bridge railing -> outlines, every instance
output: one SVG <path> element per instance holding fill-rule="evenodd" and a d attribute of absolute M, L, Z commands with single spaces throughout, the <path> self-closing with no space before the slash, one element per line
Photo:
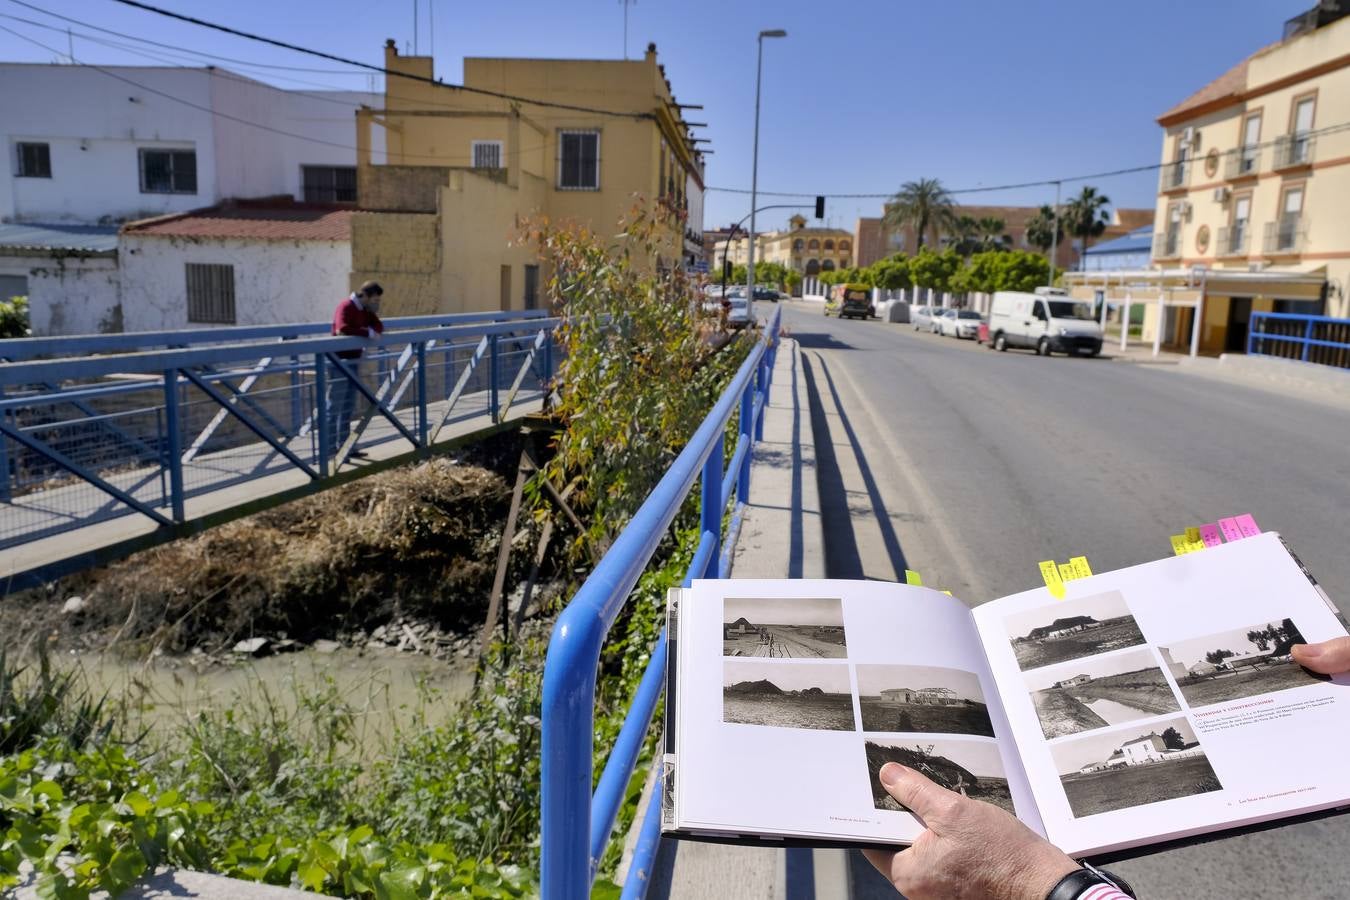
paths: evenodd
<path fill-rule="evenodd" d="M 168 528 L 191 518 L 193 498 L 287 471 L 302 473 L 300 481 L 325 479 L 345 471 L 367 450 L 398 441 L 417 451 L 435 445 L 446 427 L 477 416 L 494 423 L 543 394 L 552 375 L 554 320 L 535 313 L 495 313 L 388 320 L 385 334 L 375 339 L 326 336 L 328 324 L 61 338 L 67 351 L 105 355 L 51 358 L 52 338 L 0 342 L 0 357 L 20 360 L 0 365 L 0 515 L 0 549 L 133 513 Z M 359 362 L 341 359 L 338 353 L 360 349 L 365 354 Z M 350 402 L 350 431 L 339 434 L 346 402 Z"/>
<path fill-rule="evenodd" d="M 609 630 L 696 480 L 700 481 L 701 536 L 685 579 L 726 577 L 749 488 L 751 449 L 762 434 L 762 414 L 767 405 L 778 339 L 780 310 L 775 309 L 762 335 L 697 431 L 555 623 L 544 669 L 542 729 L 542 896 L 547 900 L 581 900 L 588 897 L 665 683 L 666 643 L 664 630 L 658 640 L 595 790 L 592 795 L 595 687 L 602 645 Z M 627 899 L 644 896 L 660 836 L 660 768 L 658 759 L 656 788 L 643 822 L 622 895 Z M 724 441 L 732 411 L 740 409 L 734 454 L 724 471 Z M 722 533 L 724 514 L 733 499 L 736 503 L 725 540 Z"/>
<path fill-rule="evenodd" d="M 1350 368 L 1350 320 L 1321 316 L 1279 313 L 1253 312 L 1249 324 L 1246 349 L 1247 354 L 1277 357 L 1343 368 Z"/>

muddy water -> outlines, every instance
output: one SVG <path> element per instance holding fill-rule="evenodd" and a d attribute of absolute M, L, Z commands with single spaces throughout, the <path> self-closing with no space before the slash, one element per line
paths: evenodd
<path fill-rule="evenodd" d="M 107 692 L 111 701 L 126 700 L 132 726 L 162 733 L 202 712 L 223 712 L 231 708 L 242 715 L 272 708 L 288 718 L 305 699 L 321 698 L 326 707 L 340 703 L 353 713 L 353 737 L 358 746 L 374 749 L 398 727 L 418 723 L 433 727 L 449 719 L 458 701 L 467 695 L 473 682 L 473 660 L 456 656 L 447 661 L 388 649 L 362 650 L 343 648 L 327 655 L 309 650 L 254 660 L 214 660 L 201 656 L 131 662 L 110 654 L 85 654 L 64 659 L 83 672 L 95 694 Z"/>
<path fill-rule="evenodd" d="M 1082 701 L 1085 705 L 1109 724 L 1117 724 L 1130 721 L 1154 714 L 1149 712 L 1108 699 L 1098 699 L 1090 701 Z"/>

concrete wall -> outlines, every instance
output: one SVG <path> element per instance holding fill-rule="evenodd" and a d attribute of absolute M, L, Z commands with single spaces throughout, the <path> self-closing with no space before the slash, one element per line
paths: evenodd
<path fill-rule="evenodd" d="M 117 332 L 123 330 L 120 282 L 117 259 L 110 257 L 89 257 L 69 256 L 64 258 L 36 257 L 27 260 L 31 330 L 34 336 L 78 335 Z"/>
<path fill-rule="evenodd" d="M 536 262 L 534 248 L 519 240 L 518 230 L 525 220 L 539 212 L 545 202 L 546 186 L 542 179 L 523 175 L 519 188 L 513 188 L 471 172 L 455 172 L 442 195 L 442 240 L 444 265 L 442 269 L 440 312 L 461 312 L 524 308 L 524 265 Z M 510 266 L 509 295 L 503 304 L 502 291 L 502 266 Z M 539 288 L 541 305 L 543 301 L 542 278 Z"/>
<path fill-rule="evenodd" d="M 228 264 L 234 267 L 236 325 L 252 325 L 320 321 L 330 317 L 336 304 L 348 293 L 351 268 L 351 244 L 345 241 L 255 241 L 236 239 L 194 239 L 128 234 L 122 235 L 122 305 L 126 331 L 205 327 L 188 321 L 186 295 L 186 263 Z"/>
<path fill-rule="evenodd" d="M 377 279 L 385 290 L 380 312 L 386 316 L 423 315 L 446 311 L 441 309 L 441 250 L 439 216 L 435 213 L 392 213 L 358 212 L 352 215 L 352 268 L 348 286 L 349 290 L 368 279 Z"/>

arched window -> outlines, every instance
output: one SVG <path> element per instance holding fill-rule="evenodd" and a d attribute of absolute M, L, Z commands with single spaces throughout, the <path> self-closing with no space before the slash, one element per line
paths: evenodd
<path fill-rule="evenodd" d="M 840 250 L 845 251 L 851 249 L 850 241 L 846 240 L 841 240 L 838 245 Z"/>
<path fill-rule="evenodd" d="M 793 241 L 793 251 L 801 251 L 804 246 L 804 241 L 799 238 Z"/>
<path fill-rule="evenodd" d="M 835 269 L 835 264 L 833 260 L 825 259 L 821 266 L 822 271 L 831 271 Z"/>
<path fill-rule="evenodd" d="M 806 265 L 805 272 L 806 275 L 811 276 L 817 275 L 821 271 L 820 262 L 816 259 L 809 259 Z"/>
<path fill-rule="evenodd" d="M 828 250 L 834 250 L 834 241 L 830 239 L 826 239 L 823 245 L 823 249 Z"/>
<path fill-rule="evenodd" d="M 818 250 L 820 245 L 819 246 L 819 241 L 815 239 L 811 239 L 808 243 L 808 249 L 813 250 Z"/>

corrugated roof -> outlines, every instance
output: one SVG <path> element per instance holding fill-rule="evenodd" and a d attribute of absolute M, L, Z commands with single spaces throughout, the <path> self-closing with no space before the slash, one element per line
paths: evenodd
<path fill-rule="evenodd" d="M 1086 255 L 1091 256 L 1132 253 L 1151 250 L 1153 228 L 1151 224 L 1138 228 L 1123 236 L 1088 247 Z"/>
<path fill-rule="evenodd" d="M 1249 56 L 1211 82 L 1201 88 L 1161 115 L 1158 121 L 1163 122 L 1191 110 L 1200 108 L 1229 97 L 1235 102 L 1245 88 Z"/>
<path fill-rule="evenodd" d="M 114 252 L 117 247 L 118 226 L 27 223 L 0 223 L 0 247 L 41 251 L 58 250 L 88 252 Z"/>
<path fill-rule="evenodd" d="M 350 241 L 352 208 L 296 205 L 270 206 L 228 205 L 199 210 L 188 213 L 145 220 L 124 226 L 123 233 L 139 236 L 225 238 L 263 240 Z"/>

